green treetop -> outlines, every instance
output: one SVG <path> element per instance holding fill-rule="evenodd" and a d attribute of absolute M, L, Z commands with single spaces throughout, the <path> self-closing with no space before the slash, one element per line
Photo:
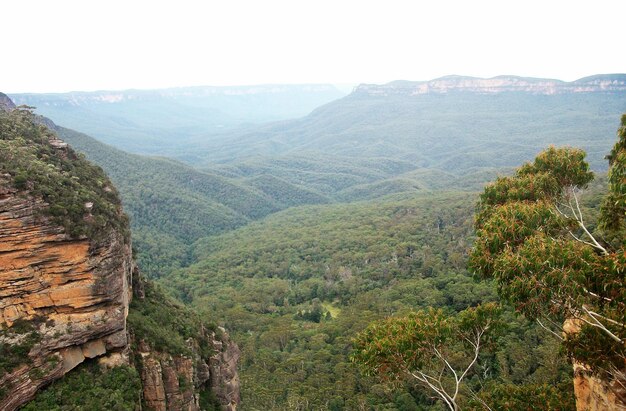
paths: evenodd
<path fill-rule="evenodd" d="M 609 192 L 601 212 L 602 230 L 594 230 L 581 210 L 579 198 L 581 192 L 593 178 L 581 150 L 569 148 L 550 148 L 540 154 L 534 161 L 519 168 L 514 176 L 500 178 L 486 188 L 479 201 L 475 223 L 477 237 L 470 258 L 470 268 L 484 277 L 495 278 L 500 296 L 514 304 L 517 310 L 542 325 L 563 341 L 569 355 L 590 366 L 596 372 L 616 376 L 622 368 L 626 357 L 624 347 L 626 336 L 626 290 L 624 276 L 626 269 L 626 253 L 624 247 L 624 216 L 626 193 L 625 175 L 626 163 L 625 137 L 626 115 L 619 132 L 619 140 L 610 155 Z M 562 326 L 567 321 L 566 333 L 563 338 Z"/>

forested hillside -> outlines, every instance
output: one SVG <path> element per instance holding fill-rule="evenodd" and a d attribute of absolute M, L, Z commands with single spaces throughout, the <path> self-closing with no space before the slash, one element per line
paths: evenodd
<path fill-rule="evenodd" d="M 59 137 L 70 144 L 104 169 L 119 189 L 126 210 L 131 218 L 134 239 L 138 252 L 138 259 L 142 269 L 151 276 L 161 276 L 174 267 L 190 263 L 189 246 L 198 239 L 230 230 L 292 205 L 324 203 L 330 199 L 318 193 L 273 177 L 259 177 L 249 180 L 226 177 L 212 173 L 202 172 L 176 161 L 161 157 L 150 157 L 131 154 L 106 145 L 84 134 L 61 127 L 55 127 Z"/>
<path fill-rule="evenodd" d="M 402 82 L 378 86 L 361 86 L 348 96 L 321 107 L 302 119 L 272 124 L 218 138 L 199 138 L 194 141 L 194 154 L 209 161 L 236 162 L 243 157 L 255 155 L 273 156 L 307 153 L 311 156 L 333 154 L 356 159 L 381 157 L 408 161 L 420 167 L 462 174 L 476 167 L 512 167 L 536 155 L 540 148 L 549 144 L 577 146 L 587 151 L 592 168 L 607 168 L 602 156 L 610 149 L 619 117 L 626 108 L 625 75 L 615 75 L 569 83 L 540 79 L 528 79 L 529 87 L 499 87 L 509 77 L 492 79 L 446 78 L 423 83 Z M 483 88 L 473 89 L 464 87 L 465 82 L 487 84 Z M 621 86 L 602 88 L 597 82 L 616 83 Z M 511 78 L 513 85 L 522 80 Z M 421 93 L 421 87 L 430 87 Z M 439 83 L 441 90 L 434 89 Z"/>
<path fill-rule="evenodd" d="M 458 177 L 450 173 L 426 169 L 417 169 L 408 161 L 373 158 L 358 160 L 334 156 L 314 159 L 304 156 L 286 156 L 279 159 L 252 159 L 236 165 L 227 165 L 201 170 L 172 159 L 131 154 L 102 143 L 89 136 L 63 127 L 55 126 L 58 136 L 105 170 L 119 189 L 125 208 L 131 219 L 134 243 L 138 251 L 137 255 L 143 270 L 151 276 L 163 276 L 174 268 L 190 264 L 193 260 L 190 247 L 197 239 L 226 232 L 283 209 L 306 204 L 322 204 L 373 199 L 399 193 L 410 195 L 448 188 L 477 189 L 497 172 L 506 173 L 507 169 L 488 169 Z"/>
<path fill-rule="evenodd" d="M 243 353 L 241 367 L 243 410 L 328 409 L 332 410 L 369 408 L 391 410 L 425 409 L 434 406 L 433 400 L 415 390 L 391 390 L 360 374 L 348 360 L 353 337 L 372 321 L 426 307 L 438 307 L 449 313 L 497 299 L 495 288 L 488 282 L 477 282 L 465 268 L 471 237 L 475 196 L 462 193 L 440 193 L 409 198 L 391 198 L 385 201 L 292 208 L 228 233 L 198 241 L 194 256 L 199 261 L 188 268 L 179 270 L 161 282 L 181 299 L 209 316 L 219 316 L 241 346 Z M 551 337 L 507 313 L 511 325 L 496 352 L 481 359 L 482 374 L 474 376 L 476 384 L 498 384 L 502 387 L 524 386 L 542 393 L 550 392 L 561 397 L 565 410 L 572 401 L 570 369 Z"/>
<path fill-rule="evenodd" d="M 285 208 L 299 205 L 368 200 L 395 194 L 411 195 L 444 189 L 479 190 L 483 184 L 498 175 L 508 173 L 512 166 L 533 157 L 544 145 L 564 143 L 586 148 L 593 167 L 600 169 L 606 166 L 602 159 L 611 144 L 612 130 L 620 112 L 626 109 L 626 99 L 622 91 L 567 92 L 552 94 L 523 91 L 500 91 L 488 94 L 458 89 L 459 85 L 444 79 L 439 83 L 453 88 L 443 93 L 415 94 L 415 88 L 424 85 L 408 82 L 377 86 L 363 86 L 348 96 L 319 108 L 302 119 L 252 127 L 246 131 L 192 138 L 184 144 L 174 136 L 158 138 L 171 149 L 154 149 L 201 167 L 194 168 L 170 159 L 132 155 L 104 145 L 85 135 L 63 128 L 58 129 L 60 136 L 104 168 L 119 188 L 134 228 L 134 237 L 144 269 L 153 276 L 164 275 L 173 268 L 193 262 L 188 248 L 197 239 L 227 231 Z M 185 117 L 177 117 L 175 122 L 168 121 L 168 108 L 141 105 L 142 99 L 129 99 L 143 110 L 132 112 L 146 121 L 156 112 L 163 113 L 162 123 L 184 130 Z M 105 115 L 107 106 L 94 95 L 80 95 L 79 102 L 88 102 L 99 116 Z M 66 102 L 45 106 L 71 112 L 74 106 L 66 101 L 68 96 L 55 96 Z M 128 133 L 126 139 L 139 144 L 140 140 Z M 30 96 L 35 101 L 48 101 L 43 97 Z M 85 122 L 96 124 L 86 116 Z"/>

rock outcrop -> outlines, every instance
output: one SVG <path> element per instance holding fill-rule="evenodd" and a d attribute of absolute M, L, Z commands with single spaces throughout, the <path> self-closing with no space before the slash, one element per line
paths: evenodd
<path fill-rule="evenodd" d="M 455 92 L 463 92 L 481 94 L 495 94 L 509 92 L 523 92 L 532 94 L 549 95 L 572 93 L 615 92 L 626 93 L 626 75 L 621 74 L 613 75 L 599 75 L 584 78 L 571 82 L 549 79 L 528 78 L 512 76 L 500 76 L 487 79 L 459 76 L 449 76 L 422 82 L 398 81 L 382 85 L 361 84 L 355 89 L 354 94 L 361 94 L 373 96 L 390 96 L 394 95 L 415 96 L 427 94 L 443 94 Z"/>
<path fill-rule="evenodd" d="M 62 227 L 54 225 L 40 213 L 47 204 L 25 191 L 19 191 L 9 186 L 7 176 L 0 176 L 0 330 L 0 343 L 13 344 L 23 338 L 11 328 L 17 322 L 30 325 L 28 335 L 35 335 L 36 340 L 22 365 L 0 376 L 0 386 L 9 388 L 0 402 L 0 410 L 10 410 L 31 399 L 39 388 L 64 374 L 88 358 L 98 357 L 109 352 L 127 350 L 126 318 L 131 291 L 130 284 L 134 267 L 129 240 L 112 230 L 108 238 L 95 248 L 88 239 L 69 239 Z"/>
<path fill-rule="evenodd" d="M 587 365 L 575 360 L 573 361 L 574 379 L 573 380 L 577 411 L 599 411 L 603 410 L 612 411 L 621 411 L 626 410 L 626 374 L 622 373 L 618 373 L 611 378 L 602 379 L 592 373 Z M 564 336 L 576 334 L 581 330 L 581 320 L 569 319 L 565 321 L 563 328 Z"/>
<path fill-rule="evenodd" d="M 230 340 L 229 336 L 223 328 L 220 328 L 220 336 L 212 333 L 212 343 L 215 353 L 209 360 L 210 377 L 209 381 L 209 385 L 212 391 L 218 399 L 219 403 L 225 406 L 226 411 L 235 411 L 240 401 L 240 383 L 237 370 L 237 366 L 241 353 L 238 346 Z"/>
<path fill-rule="evenodd" d="M 211 392 L 225 411 L 235 411 L 240 401 L 239 379 L 236 367 L 240 352 L 236 344 L 231 342 L 224 330 L 219 337 L 215 332 L 209 335 L 214 352 L 209 358 L 203 358 L 195 340 L 188 341 L 192 354 L 188 356 L 171 354 L 154 350 L 144 341 L 140 341 L 135 354 L 139 356 L 144 402 L 148 409 L 158 411 L 201 411 L 201 394 Z"/>
<path fill-rule="evenodd" d="M 618 380 L 609 381 L 603 380 L 589 373 L 588 368 L 583 364 L 576 362 L 574 364 L 574 389 L 577 411 L 599 411 L 603 410 L 612 411 L 621 411 L 626 410 L 626 390 L 622 384 Z"/>
<path fill-rule="evenodd" d="M 136 277 L 134 287 L 134 298 L 131 305 L 132 312 L 128 322 L 133 346 L 132 359 L 135 366 L 140 372 L 143 388 L 143 403 L 147 409 L 161 411 L 169 410 L 184 411 L 198 411 L 202 409 L 212 409 L 217 406 L 226 411 L 235 411 L 240 401 L 239 377 L 237 371 L 237 364 L 240 354 L 238 346 L 231 340 L 225 329 L 216 326 L 163 294 L 161 290 L 153 284 L 144 280 L 140 277 Z M 154 317 L 160 320 L 158 324 L 149 325 Z M 170 336 L 166 340 L 162 336 Z"/>

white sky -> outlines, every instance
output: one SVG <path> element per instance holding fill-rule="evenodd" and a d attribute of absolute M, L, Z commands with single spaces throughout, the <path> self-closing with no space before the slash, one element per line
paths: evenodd
<path fill-rule="evenodd" d="M 625 0 L 564 1 L 556 0 L 373 1 L 321 0 L 219 0 L 194 1 L 190 0 L 153 1 L 135 0 L 2 0 L 0 7 L 1 28 L 0 55 L 0 92 L 41 92 L 106 89 L 149 88 L 196 85 L 240 85 L 274 83 L 383 83 L 397 79 L 426 80 L 450 74 L 486 77 L 505 74 L 572 80 L 592 74 L 626 72 Z"/>

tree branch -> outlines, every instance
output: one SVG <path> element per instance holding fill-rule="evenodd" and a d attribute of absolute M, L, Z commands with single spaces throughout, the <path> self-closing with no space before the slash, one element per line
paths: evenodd
<path fill-rule="evenodd" d="M 544 329 L 549 332 L 556 337 L 561 341 L 564 341 L 564 338 L 560 335 L 546 326 L 537 318 L 536 320 L 539 325 Z"/>

